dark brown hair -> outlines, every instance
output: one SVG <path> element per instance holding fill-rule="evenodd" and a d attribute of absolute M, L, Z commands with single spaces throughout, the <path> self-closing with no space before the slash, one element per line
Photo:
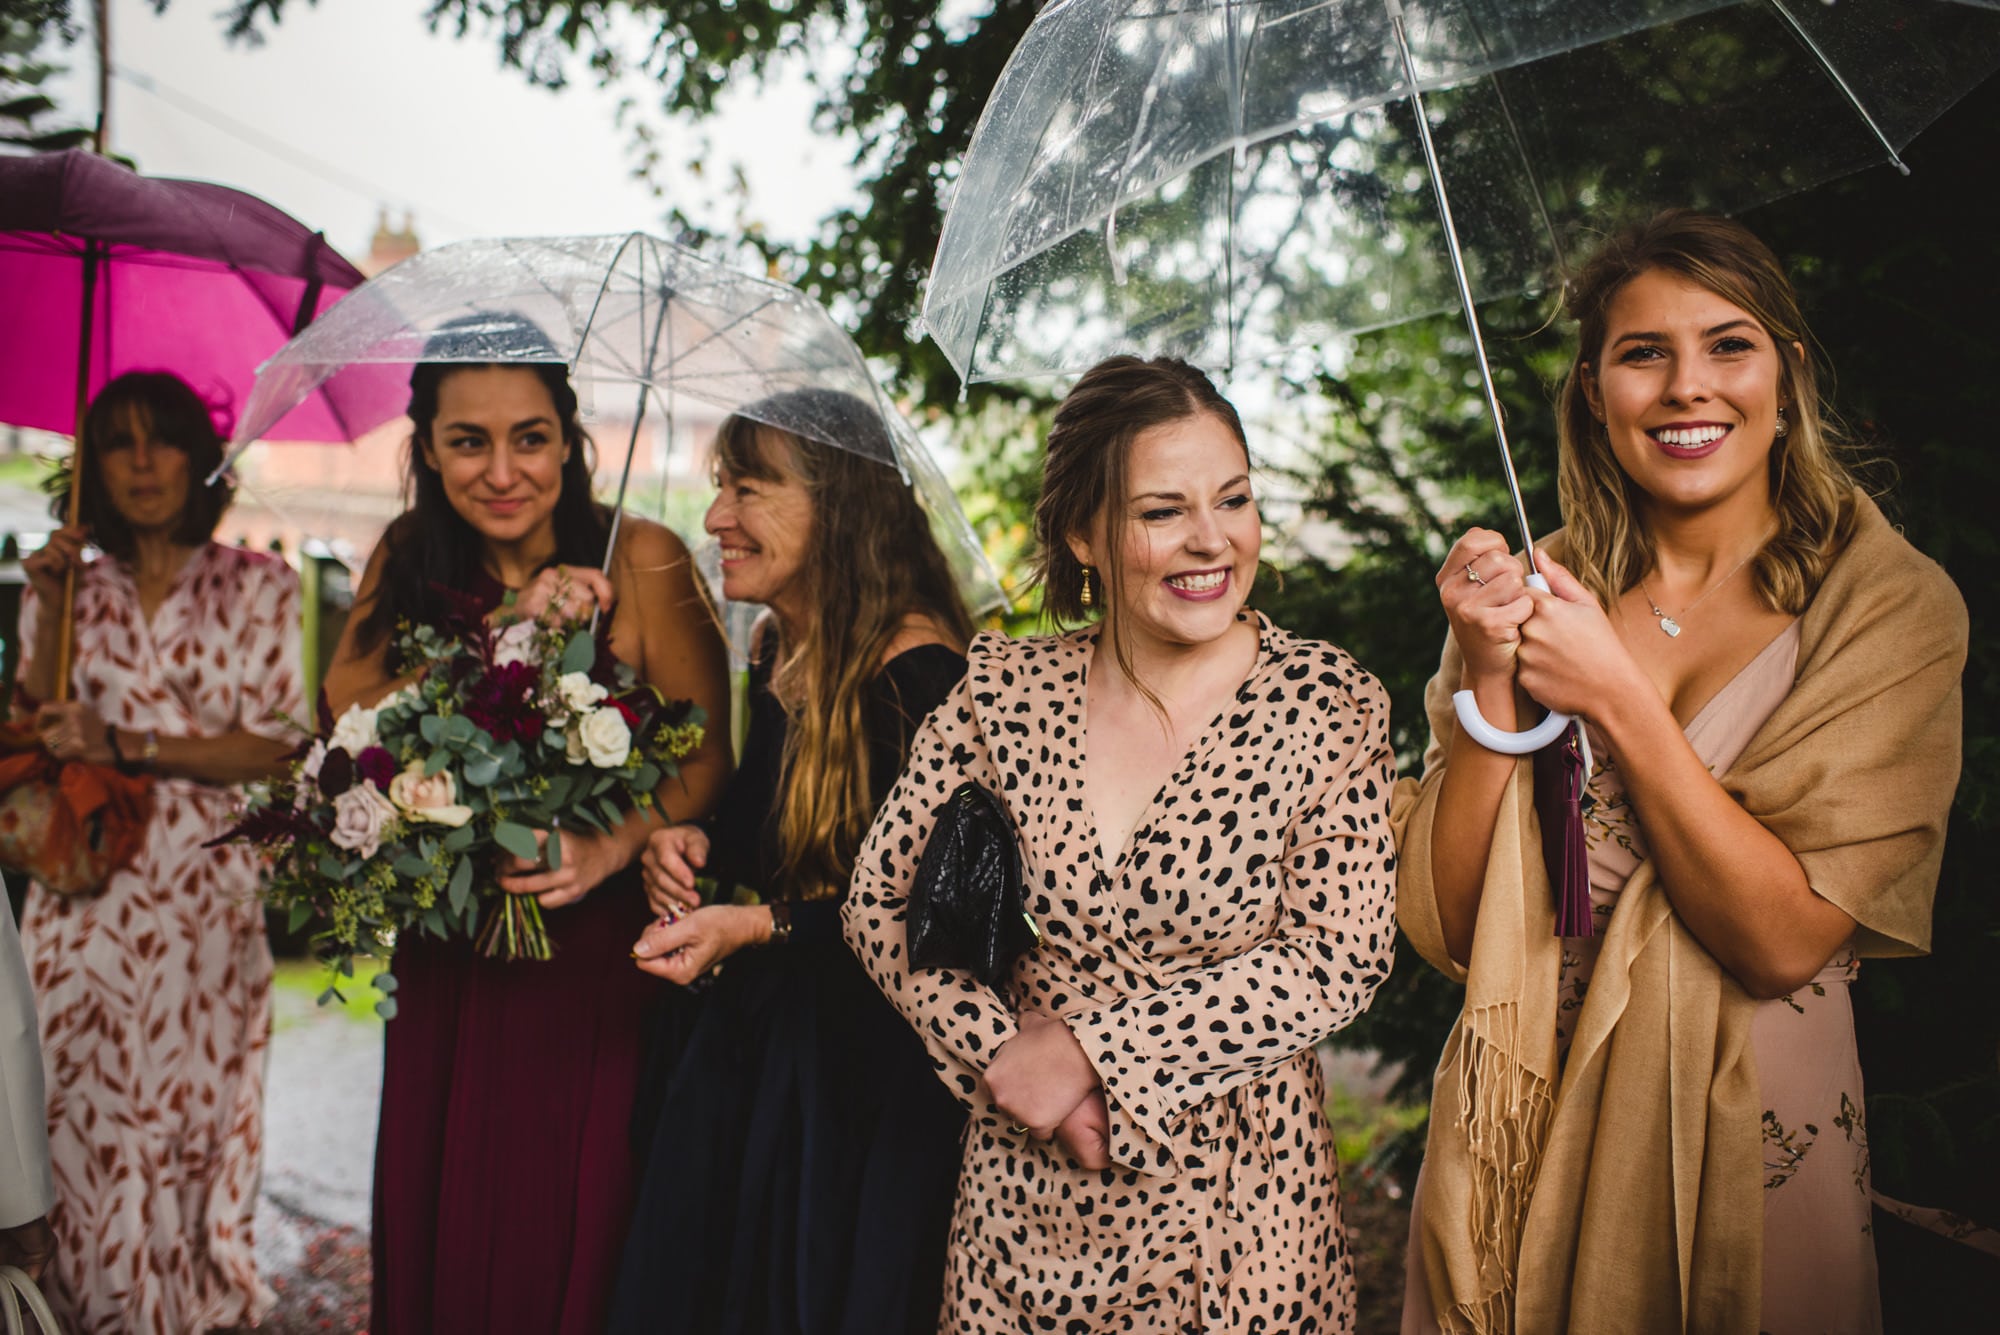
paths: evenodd
<path fill-rule="evenodd" d="M 454 609 L 450 591 L 468 591 L 483 570 L 484 548 L 480 533 L 452 506 L 440 473 L 424 459 L 424 446 L 431 441 L 442 383 L 455 372 L 500 367 L 533 373 L 549 393 L 568 455 L 560 471 L 560 490 L 552 517 L 556 547 L 553 562 L 589 568 L 603 565 L 610 528 L 610 511 L 592 496 L 593 444 L 579 422 L 579 400 L 557 352 L 540 329 L 518 316 L 477 314 L 449 321 L 430 336 L 422 359 L 412 367 L 408 414 L 415 428 L 406 448 L 406 511 L 390 524 L 382 539 L 386 555 L 379 582 L 356 630 L 356 644 L 366 653 L 386 644 L 388 667 L 401 668 L 393 633 L 401 623 L 437 625 Z M 539 356 L 547 360 L 513 360 Z"/>
<path fill-rule="evenodd" d="M 881 672 L 885 653 L 911 613 L 925 614 L 963 649 L 973 628 L 953 574 L 914 492 L 883 459 L 895 454 L 880 412 L 851 395 L 827 389 L 801 389 L 774 395 L 724 420 L 714 445 L 718 464 L 734 475 L 776 481 L 782 469 L 800 478 L 811 501 L 810 527 L 798 576 L 812 620 L 781 644 L 771 687 L 787 712 L 779 831 L 781 876 L 794 894 L 807 898 L 822 888 L 845 885 L 874 814 L 864 707 L 870 684 Z M 842 444 L 830 444 L 770 425 L 758 419 L 812 424 L 816 433 L 836 436 Z"/>
<path fill-rule="evenodd" d="M 1606 430 L 1593 413 L 1585 384 L 1607 337 L 1607 311 L 1623 286 L 1649 270 L 1672 274 L 1711 292 L 1755 317 L 1773 340 L 1780 363 L 1779 399 L 1790 415 L 1790 431 L 1776 438 L 1769 454 L 1769 488 L 1779 527 L 1750 567 L 1759 593 L 1769 607 L 1797 615 L 1809 604 L 1835 555 L 1851 536 L 1856 519 L 1855 482 L 1840 456 L 1848 449 L 1837 424 L 1821 401 L 1812 339 L 1790 280 L 1775 254 L 1747 228 L 1732 219 L 1681 209 L 1664 212 L 1612 236 L 1580 272 L 1565 305 L 1579 326 L 1576 354 L 1558 395 L 1559 489 L 1570 567 L 1607 607 L 1652 569 L 1655 551 L 1641 519 L 1641 492 L 1616 461 Z"/>
<path fill-rule="evenodd" d="M 177 448 L 186 456 L 189 467 L 188 492 L 172 537 L 176 543 L 195 547 L 210 541 L 234 495 L 234 486 L 226 476 L 209 485 L 204 480 L 222 463 L 226 442 L 225 432 L 217 427 L 214 409 L 183 379 L 169 372 L 129 372 L 113 379 L 99 391 L 86 412 L 78 452 L 82 461 L 84 482 L 79 515 L 94 544 L 113 557 L 130 560 L 135 552 L 135 533 L 110 500 L 99 466 L 106 451 L 130 445 L 132 431 L 143 428 L 155 443 Z M 71 472 L 65 468 L 50 480 L 51 515 L 60 522 L 68 523 Z"/>
<path fill-rule="evenodd" d="M 1099 362 L 1082 376 L 1057 409 L 1047 441 L 1042 485 L 1033 520 L 1038 549 L 1033 559 L 1032 581 L 1043 588 L 1045 614 L 1058 625 L 1086 619 L 1083 595 L 1086 573 L 1069 546 L 1069 538 L 1088 535 L 1101 516 L 1107 554 L 1121 551 L 1128 520 L 1125 510 L 1129 456 L 1133 441 L 1150 428 L 1207 414 L 1219 420 L 1248 454 L 1247 439 L 1237 412 L 1202 371 L 1179 359 L 1117 356 Z M 1119 635 L 1113 614 L 1123 588 L 1117 560 L 1107 558 L 1098 571 L 1094 601 L 1108 631 L 1120 670 L 1134 680 L 1129 648 Z"/>

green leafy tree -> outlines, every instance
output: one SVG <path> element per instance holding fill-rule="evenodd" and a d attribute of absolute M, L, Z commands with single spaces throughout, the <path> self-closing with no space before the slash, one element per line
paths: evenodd
<path fill-rule="evenodd" d="M 88 129 L 60 124 L 56 104 L 42 87 L 61 68 L 39 57 L 50 36 L 74 37 L 68 23 L 68 4 L 34 0 L 30 4 L 9 0 L 0 9 L 0 143 L 34 151 L 54 151 L 81 146 L 91 139 Z"/>
<path fill-rule="evenodd" d="M 425 13 L 435 27 L 497 37 L 502 59 L 539 83 L 558 86 L 577 76 L 638 74 L 657 87 L 659 112 L 698 119 L 713 112 L 725 90 L 758 80 L 797 52 L 842 53 L 842 59 L 808 65 L 820 98 L 812 131 L 851 142 L 864 200 L 822 220 L 817 238 L 798 252 L 747 237 L 779 261 L 787 279 L 855 314 L 853 333 L 868 354 L 894 358 L 925 402 L 950 403 L 959 392 L 947 364 L 933 346 L 906 337 L 935 246 L 953 174 L 990 88 L 1040 6 L 1039 0 L 998 0 L 957 17 L 936 3 L 855 3 L 851 0 L 722 0 L 706 5 L 659 0 L 432 0 Z M 281 19 L 289 0 L 233 0 L 223 19 L 230 35 L 249 38 Z M 630 115 L 641 169 L 657 174 L 682 164 L 661 162 L 642 107 Z M 634 25 L 651 27 L 637 50 L 627 46 Z M 700 219 L 678 217 L 683 230 L 700 235 Z"/>

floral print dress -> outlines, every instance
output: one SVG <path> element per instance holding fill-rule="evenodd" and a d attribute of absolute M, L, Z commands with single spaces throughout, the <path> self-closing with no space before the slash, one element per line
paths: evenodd
<path fill-rule="evenodd" d="M 50 1217 L 58 1248 L 44 1286 L 66 1331 L 176 1335 L 257 1322 L 274 1300 L 256 1273 L 251 1230 L 261 1165 L 261 1115 L 272 965 L 257 897 L 258 868 L 247 846 L 203 847 L 226 828 L 237 801 L 234 789 L 163 777 L 154 786 L 154 814 L 138 858 L 94 896 L 67 899 L 32 885 L 22 925 L 41 1025 L 57 1203 Z M 128 568 L 108 556 L 89 563 L 77 584 L 75 694 L 112 726 L 173 736 L 216 736 L 238 729 L 282 739 L 301 710 L 298 579 L 277 557 L 210 544 L 191 555 L 148 624 Z M 23 641 L 32 644 L 37 610 L 30 595 L 21 612 Z"/>
<path fill-rule="evenodd" d="M 1772 1335 L 1845 1335 L 1880 1331 L 1882 1323 L 1871 1225 L 1869 1163 L 1850 989 L 1860 967 L 1852 946 L 1843 946 L 1804 988 L 1759 1005 L 1752 1024 L 1752 1043 L 1763 1099 L 1765 1215 L 1761 1330 Z M 1558 1049 L 1566 1053 L 1602 938 L 1623 886 L 1648 851 L 1605 738 L 1592 734 L 1600 767 L 1591 779 L 1586 824 L 1593 915 L 1599 936 L 1565 941 L 1558 1018 Z M 1796 620 L 1711 700 L 1685 728 L 1686 737 L 1712 774 L 1724 774 L 1793 686 L 1800 633 Z"/>

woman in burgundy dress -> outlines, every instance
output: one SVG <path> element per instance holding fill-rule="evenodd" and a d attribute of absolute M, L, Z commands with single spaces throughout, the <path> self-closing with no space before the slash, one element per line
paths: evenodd
<path fill-rule="evenodd" d="M 653 981 L 630 966 L 631 943 L 651 917 L 632 864 L 653 827 L 703 816 L 729 773 L 726 729 L 716 725 L 704 747 L 658 790 L 659 816 L 634 817 L 608 835 L 564 831 L 558 871 L 516 861 L 502 870 L 503 889 L 538 895 L 555 951 L 550 961 L 488 959 L 469 940 L 406 939 L 395 950 L 399 1014 L 388 1024 L 375 1181 L 373 1335 L 447 1335 L 451 1332 L 591 1333 L 601 1329 L 633 1191 L 627 1132 Z M 500 618 L 608 612 L 614 653 L 668 697 L 693 699 L 714 720 L 727 719 L 726 655 L 679 540 L 662 527 L 625 516 L 609 580 L 600 573 L 611 515 L 590 497 L 590 443 L 577 424 L 577 399 L 559 362 L 500 365 L 451 360 L 454 339 L 475 337 L 449 326 L 435 335 L 412 376 L 411 508 L 391 525 L 367 566 L 348 628 L 326 680 L 331 709 L 378 700 L 397 684 L 396 625 L 440 622 L 455 590 L 480 596 Z M 547 346 L 539 331 L 522 323 L 524 351 Z M 477 316 L 481 346 L 491 348 L 492 318 Z"/>

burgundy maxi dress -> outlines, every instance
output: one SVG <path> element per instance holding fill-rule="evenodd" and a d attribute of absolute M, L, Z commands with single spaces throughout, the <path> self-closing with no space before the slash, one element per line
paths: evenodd
<path fill-rule="evenodd" d="M 632 1202 L 633 1170 L 628 1132 L 648 1015 L 664 984 L 634 967 L 629 951 L 651 919 L 636 867 L 609 878 L 578 903 L 543 912 L 555 952 L 549 961 L 489 959 L 467 940 L 418 938 L 399 943 L 393 961 L 398 1015 L 388 1022 L 375 1170 L 372 1335 L 592 1335 L 602 1329 Z"/>

